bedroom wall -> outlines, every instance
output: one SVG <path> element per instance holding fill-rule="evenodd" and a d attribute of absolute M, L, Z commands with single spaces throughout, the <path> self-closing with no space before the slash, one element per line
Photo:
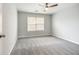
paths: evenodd
<path fill-rule="evenodd" d="M 16 7 L 13 3 L 9 4 L 10 3 L 4 3 L 3 6 L 3 11 L 2 9 L 3 13 L 3 32 L 6 36 L 3 42 L 3 54 L 10 54 L 16 42 L 17 38 L 17 12 Z"/>
<path fill-rule="evenodd" d="M 51 16 L 50 15 L 38 14 L 30 13 L 19 11 L 18 14 L 18 34 L 19 38 L 22 37 L 28 37 L 37 36 L 50 35 L 51 34 L 50 23 L 51 22 L 50 18 Z M 44 32 L 42 31 L 30 32 L 27 31 L 27 16 L 44 16 L 45 18 L 45 31 Z"/>
<path fill-rule="evenodd" d="M 2 3 L 0 3 L 0 36 L 2 33 Z M 1 48 L 3 47 L 2 43 L 3 45 L 3 40 L 4 39 L 0 38 L 0 55 L 4 53 L 2 53 L 3 49 Z"/>
<path fill-rule="evenodd" d="M 66 40 L 73 42 L 77 44 L 79 44 L 79 4 L 77 4 L 73 6 L 62 10 L 54 14 L 53 13 L 52 20 L 52 35 Z"/>

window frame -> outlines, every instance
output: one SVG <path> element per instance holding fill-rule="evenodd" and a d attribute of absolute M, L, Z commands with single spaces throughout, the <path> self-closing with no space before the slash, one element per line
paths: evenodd
<path fill-rule="evenodd" d="M 30 32 L 35 32 L 40 31 L 44 32 L 45 31 L 45 18 L 44 16 L 27 16 L 27 31 Z M 35 30 L 31 31 L 33 30 L 28 30 L 28 17 L 34 17 L 36 21 L 35 22 L 37 23 L 33 24 L 29 24 L 31 25 L 35 25 Z M 43 18 L 43 21 L 44 23 L 42 24 L 36 22 L 37 20 L 37 18 Z M 37 30 L 37 26 L 39 25 L 43 25 L 43 30 Z"/>

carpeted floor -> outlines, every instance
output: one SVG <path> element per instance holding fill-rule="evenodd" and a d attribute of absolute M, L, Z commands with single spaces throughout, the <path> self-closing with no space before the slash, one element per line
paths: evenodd
<path fill-rule="evenodd" d="M 55 37 L 48 36 L 46 37 L 39 37 L 27 38 L 19 39 L 16 44 L 14 48 L 11 53 L 11 55 L 79 55 L 79 45 L 77 45 L 73 43 L 66 41 L 62 39 L 55 38 Z"/>

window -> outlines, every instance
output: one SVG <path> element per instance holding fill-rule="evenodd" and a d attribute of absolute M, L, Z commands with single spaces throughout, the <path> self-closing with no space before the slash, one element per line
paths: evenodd
<path fill-rule="evenodd" d="M 34 17 L 28 16 L 27 19 L 27 30 L 30 31 L 44 31 L 44 17 Z"/>

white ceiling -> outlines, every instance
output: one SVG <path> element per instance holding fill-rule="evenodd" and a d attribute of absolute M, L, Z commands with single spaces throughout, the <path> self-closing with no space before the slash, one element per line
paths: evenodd
<path fill-rule="evenodd" d="M 42 3 L 16 3 L 16 6 L 19 11 L 29 12 L 36 13 L 48 14 L 52 14 L 57 12 L 63 9 L 76 5 L 76 3 L 58 3 L 58 6 L 50 8 L 45 12 L 43 10 L 45 9 L 41 6 L 39 5 Z M 51 4 L 53 4 L 52 2 Z"/>

